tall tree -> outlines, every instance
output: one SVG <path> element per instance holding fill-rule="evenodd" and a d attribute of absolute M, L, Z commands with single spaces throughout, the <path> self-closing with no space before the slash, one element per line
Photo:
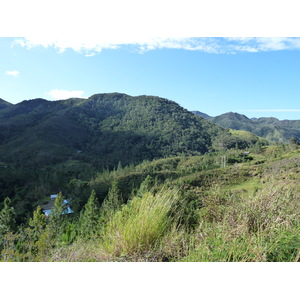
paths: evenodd
<path fill-rule="evenodd" d="M 102 204 L 100 214 L 101 222 L 105 222 L 105 220 L 109 220 L 113 213 L 120 208 L 123 202 L 123 201 L 118 184 L 118 182 L 115 178 L 112 183 L 112 185 L 108 192 L 108 193 Z"/>
<path fill-rule="evenodd" d="M 33 214 L 33 219 L 32 217 L 29 221 L 29 224 L 32 229 L 32 236 L 34 240 L 37 240 L 42 233 L 46 226 L 46 220 L 45 215 L 41 212 L 41 208 L 39 205 L 36 210 Z"/>
<path fill-rule="evenodd" d="M 1 210 L 0 215 L 0 234 L 4 234 L 11 231 L 14 231 L 16 227 L 15 217 L 15 213 L 14 209 L 11 205 L 11 201 L 10 198 L 7 197 L 4 201 L 4 208 Z"/>
<path fill-rule="evenodd" d="M 58 233 L 59 230 L 62 223 L 62 215 L 65 209 L 62 193 L 60 192 L 57 196 L 55 200 L 49 216 L 49 223 L 50 227 L 53 232 L 54 233 Z"/>
<path fill-rule="evenodd" d="M 84 210 L 82 214 L 81 213 L 80 221 L 81 229 L 80 227 L 81 234 L 85 237 L 89 237 L 94 236 L 97 232 L 99 222 L 100 212 L 100 206 L 94 190 L 92 190 L 91 194 L 84 208 Z"/>
<path fill-rule="evenodd" d="M 122 199 L 120 194 L 120 190 L 118 184 L 118 182 L 115 178 L 112 183 L 112 185 L 108 192 L 107 199 L 107 201 L 112 210 L 116 210 L 120 207 L 122 203 Z"/>
<path fill-rule="evenodd" d="M 12 232 L 16 229 L 15 214 L 14 208 L 11 206 L 11 202 L 10 198 L 6 197 L 4 201 L 4 207 L 0 212 L 0 246 L 2 247 L 5 240 L 5 235 L 10 232 Z"/>

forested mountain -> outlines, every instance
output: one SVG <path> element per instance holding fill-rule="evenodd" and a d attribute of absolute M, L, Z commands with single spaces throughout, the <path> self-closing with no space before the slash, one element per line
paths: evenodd
<path fill-rule="evenodd" d="M 300 120 L 279 120 L 276 118 L 271 117 L 255 118 L 250 119 L 244 115 L 236 113 L 231 112 L 220 115 L 215 117 L 211 117 L 203 113 L 194 110 L 193 114 L 199 115 L 208 120 L 220 126 L 225 128 L 229 128 L 237 130 L 245 130 L 253 133 L 259 136 L 267 139 L 274 142 L 287 142 L 294 137 L 300 141 Z"/>
<path fill-rule="evenodd" d="M 17 212 L 31 211 L 33 202 L 58 190 L 66 190 L 72 179 L 88 180 L 97 172 L 109 169 L 117 168 L 119 163 L 123 165 L 136 164 L 146 160 L 183 154 L 187 155 L 200 154 L 213 150 L 219 136 L 231 138 L 231 134 L 226 130 L 193 114 L 172 101 L 152 96 L 141 96 L 133 97 L 119 93 L 97 94 L 85 99 L 74 98 L 60 101 L 48 101 L 44 99 L 26 100 L 15 105 L 3 103 L 7 106 L 0 110 L 0 194 L 1 202 L 8 195 L 17 206 Z"/>
<path fill-rule="evenodd" d="M 42 99 L 27 100 L 3 109 L 0 114 L 0 150 L 1 160 L 8 163 L 16 163 L 26 167 L 47 165 L 64 161 L 73 158 L 84 160 L 91 159 L 96 166 L 113 167 L 120 161 L 124 164 L 183 153 L 204 153 L 212 149 L 212 141 L 220 134 L 227 133 L 223 129 L 195 116 L 174 102 L 156 97 L 146 96 L 131 97 L 124 94 L 114 93 L 112 94 L 100 94 L 94 95 L 87 99 L 72 99 L 61 101 L 49 101 Z"/>

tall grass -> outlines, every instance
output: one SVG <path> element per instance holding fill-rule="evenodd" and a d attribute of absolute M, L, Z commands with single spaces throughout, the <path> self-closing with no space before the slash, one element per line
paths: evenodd
<path fill-rule="evenodd" d="M 183 260 L 188 261 L 299 261 L 300 251 L 300 206 L 299 197 L 287 183 L 275 181 L 267 183 L 264 188 L 252 196 L 238 196 L 233 197 L 229 195 L 220 203 L 214 205 L 210 202 L 201 212 L 202 221 L 197 229 L 194 238 L 194 242 L 189 246 L 190 251 L 189 255 Z M 215 202 L 221 202 L 216 192 L 215 198 Z M 214 198 L 209 201 L 213 202 Z"/>
<path fill-rule="evenodd" d="M 164 239 L 167 240 L 166 236 L 172 232 L 173 239 L 175 234 L 178 221 L 182 213 L 182 209 L 177 209 L 175 214 L 171 212 L 174 205 L 181 201 L 177 190 L 168 190 L 164 189 L 154 195 L 148 192 L 144 193 L 141 198 L 135 197 L 117 213 L 112 217 L 106 228 L 102 243 L 106 250 L 116 256 L 133 256 L 140 255 L 151 256 L 162 248 L 161 243 Z"/>
<path fill-rule="evenodd" d="M 55 250 L 49 260 L 56 261 L 152 261 L 237 262 L 300 261 L 300 205 L 298 192 L 286 182 L 282 182 L 270 180 L 263 188 L 249 196 L 248 194 L 224 192 L 220 187 L 211 188 L 209 193 L 202 199 L 203 207 L 198 210 L 199 215 L 198 222 L 195 228 L 191 229 L 182 221 L 189 218 L 189 214 L 186 209 L 186 202 L 175 189 L 163 188 L 155 194 L 144 192 L 140 197 L 136 196 L 120 209 L 113 214 L 105 226 L 102 238 L 84 243 L 80 240 L 67 248 Z"/>

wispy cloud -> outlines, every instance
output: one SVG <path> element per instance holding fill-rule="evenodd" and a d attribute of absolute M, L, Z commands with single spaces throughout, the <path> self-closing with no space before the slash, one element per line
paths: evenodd
<path fill-rule="evenodd" d="M 30 49 L 30 48 L 39 46 L 47 48 L 52 47 L 61 53 L 68 49 L 72 49 L 77 52 L 85 54 L 87 56 L 93 56 L 105 49 L 117 49 L 123 46 L 127 47 L 132 51 L 136 51 L 140 53 L 157 49 L 167 48 L 170 49 L 181 49 L 193 51 L 199 51 L 217 54 L 233 54 L 243 52 L 262 52 L 269 51 L 292 50 L 300 50 L 300 38 L 284 37 L 273 37 L 269 38 L 259 37 L 243 37 L 239 38 L 235 37 L 221 38 L 174 37 L 163 38 L 147 37 L 133 38 L 129 37 L 101 36 L 97 38 L 89 38 L 89 37 L 78 39 L 67 38 L 53 39 L 49 37 L 35 37 L 16 39 L 13 45 L 18 45 Z"/>
<path fill-rule="evenodd" d="M 255 49 L 255 51 L 259 52 L 264 51 L 268 51 L 291 50 L 299 50 L 300 48 L 300 39 L 299 37 L 295 38 L 289 37 L 268 37 L 270 38 L 262 37 L 259 37 L 255 38 L 227 38 L 227 40 L 231 42 L 233 46 L 233 48 L 238 48 L 239 46 L 244 47 L 249 47 L 249 49 Z"/>
<path fill-rule="evenodd" d="M 250 110 L 239 110 L 242 112 L 300 112 L 300 109 L 252 109 Z"/>
<path fill-rule="evenodd" d="M 10 76 L 17 77 L 19 76 L 20 72 L 16 70 L 12 70 L 14 71 L 6 71 L 6 74 Z"/>
<path fill-rule="evenodd" d="M 62 90 L 54 89 L 47 93 L 47 95 L 51 96 L 53 100 L 61 100 L 71 98 L 82 97 L 84 93 L 84 91 L 72 91 Z"/>

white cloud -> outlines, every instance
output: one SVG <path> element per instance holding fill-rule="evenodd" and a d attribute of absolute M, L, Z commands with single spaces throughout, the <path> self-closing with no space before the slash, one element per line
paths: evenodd
<path fill-rule="evenodd" d="M 176 36 L 164 38 L 160 37 L 143 36 L 137 37 L 126 37 L 103 35 L 96 38 L 85 37 L 78 39 L 69 37 L 65 38 L 35 37 L 16 39 L 13 45 L 18 45 L 29 49 L 33 47 L 41 46 L 46 48 L 53 47 L 60 53 L 64 52 L 67 49 L 72 49 L 77 52 L 82 53 L 87 56 L 93 56 L 105 49 L 117 49 L 123 46 L 127 46 L 131 51 L 135 51 L 141 53 L 152 50 L 165 48 L 174 49 L 181 49 L 193 51 L 199 51 L 218 54 L 233 54 L 241 52 L 260 52 L 286 50 L 300 50 L 300 38 L 285 38 L 275 37 L 267 38 L 259 37 L 255 38 L 249 37 L 210 38 L 184 37 Z"/>
<path fill-rule="evenodd" d="M 10 76 L 17 77 L 19 77 L 17 76 L 21 73 L 19 71 L 15 70 L 11 71 L 6 71 L 6 74 Z"/>
<path fill-rule="evenodd" d="M 289 37 L 259 37 L 255 38 L 228 38 L 227 40 L 233 43 L 239 44 L 245 46 L 250 47 L 254 49 L 258 52 L 259 51 L 272 51 L 287 50 L 291 50 L 300 49 L 300 39 L 299 37 L 295 38 Z"/>
<path fill-rule="evenodd" d="M 84 91 L 72 91 L 62 90 L 54 89 L 56 90 L 52 90 L 46 94 L 52 97 L 52 99 L 57 100 L 61 100 L 71 98 L 83 98 Z"/>
<path fill-rule="evenodd" d="M 242 110 L 242 111 L 246 112 L 244 111 L 251 112 L 300 112 L 300 109 L 253 109 L 249 110 Z"/>

